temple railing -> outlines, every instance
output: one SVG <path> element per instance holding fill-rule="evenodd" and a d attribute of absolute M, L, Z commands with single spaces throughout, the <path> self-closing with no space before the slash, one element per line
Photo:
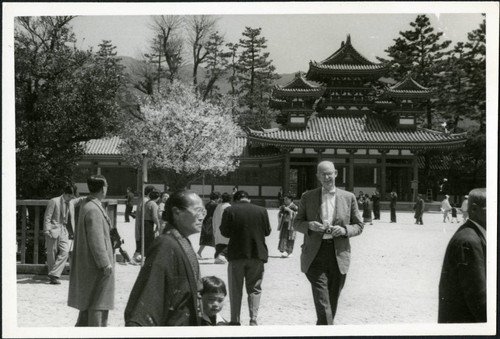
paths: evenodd
<path fill-rule="evenodd" d="M 16 200 L 16 241 L 17 245 L 16 262 L 19 270 L 19 266 L 27 265 L 42 266 L 46 266 L 45 245 L 45 237 L 43 233 L 43 219 L 46 207 L 49 200 Z M 113 227 L 116 227 L 117 219 L 117 200 L 105 199 L 103 204 Z M 79 208 L 75 208 L 75 223 L 77 223 Z"/>

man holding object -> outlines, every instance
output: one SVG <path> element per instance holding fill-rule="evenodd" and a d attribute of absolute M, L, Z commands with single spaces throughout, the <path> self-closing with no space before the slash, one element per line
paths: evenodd
<path fill-rule="evenodd" d="M 302 247 L 301 262 L 301 269 L 311 284 L 317 317 L 317 325 L 332 325 L 336 312 L 339 295 L 344 285 L 350 262 L 350 247 L 349 238 L 360 234 L 363 230 L 364 225 L 359 212 L 356 198 L 354 194 L 335 187 L 335 179 L 338 173 L 333 163 L 329 161 L 322 161 L 317 168 L 317 178 L 321 183 L 322 187 L 304 193 L 301 198 L 297 215 L 294 224 L 296 230 L 304 234 L 304 243 Z"/>

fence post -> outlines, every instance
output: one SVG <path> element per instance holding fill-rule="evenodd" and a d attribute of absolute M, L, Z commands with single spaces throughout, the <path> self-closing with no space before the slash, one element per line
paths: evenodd
<path fill-rule="evenodd" d="M 26 263 L 26 211 L 27 207 L 23 204 L 21 207 L 21 219 L 22 217 L 21 226 L 21 263 L 24 264 Z"/>
<path fill-rule="evenodd" d="M 38 264 L 38 262 L 39 256 L 38 258 L 39 250 L 39 238 L 40 210 L 40 206 L 35 206 L 35 210 L 34 239 L 34 264 Z"/>

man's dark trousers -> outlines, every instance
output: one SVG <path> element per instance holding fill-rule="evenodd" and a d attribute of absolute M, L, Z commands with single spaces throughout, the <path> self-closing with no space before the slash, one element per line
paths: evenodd
<path fill-rule="evenodd" d="M 306 276 L 311 284 L 317 317 L 317 325 L 332 325 L 336 313 L 339 296 L 346 279 L 346 275 L 340 273 L 335 253 L 334 239 L 328 240 L 323 240 L 319 251 L 308 270 Z"/>

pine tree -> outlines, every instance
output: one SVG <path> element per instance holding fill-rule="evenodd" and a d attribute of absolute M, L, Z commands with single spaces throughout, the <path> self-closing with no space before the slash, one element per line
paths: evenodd
<path fill-rule="evenodd" d="M 228 66 L 228 59 L 231 55 L 231 52 L 227 52 L 223 50 L 224 40 L 222 36 L 217 32 L 212 33 L 206 45 L 207 55 L 205 60 L 205 64 L 207 83 L 204 83 L 203 88 L 203 100 L 206 100 L 208 96 L 214 98 L 217 90 L 216 81 L 222 76 L 223 76 Z"/>
<path fill-rule="evenodd" d="M 393 77 L 397 80 L 402 80 L 409 73 L 417 82 L 426 87 L 435 87 L 439 80 L 437 74 L 439 73 L 445 51 L 451 42 L 450 40 L 440 41 L 444 32 L 439 32 L 435 33 L 429 19 L 426 15 L 418 15 L 415 21 L 410 23 L 412 30 L 400 31 L 400 37 L 394 39 L 395 44 L 387 48 L 385 51 L 391 59 L 377 58 L 381 61 L 388 62 L 392 65 L 389 75 Z M 436 113 L 433 106 L 429 105 L 427 109 L 426 122 L 427 128 L 433 128 L 433 116 Z"/>
<path fill-rule="evenodd" d="M 238 63 L 238 79 L 240 83 L 241 105 L 244 109 L 240 121 L 241 125 L 251 128 L 256 128 L 269 127 L 272 119 L 269 113 L 267 102 L 271 92 L 272 81 L 278 78 L 271 60 L 269 58 L 269 52 L 265 52 L 267 39 L 261 36 L 261 28 L 253 29 L 247 26 L 245 30 L 242 34 L 243 38 L 239 40 L 239 44 L 242 49 Z"/>

